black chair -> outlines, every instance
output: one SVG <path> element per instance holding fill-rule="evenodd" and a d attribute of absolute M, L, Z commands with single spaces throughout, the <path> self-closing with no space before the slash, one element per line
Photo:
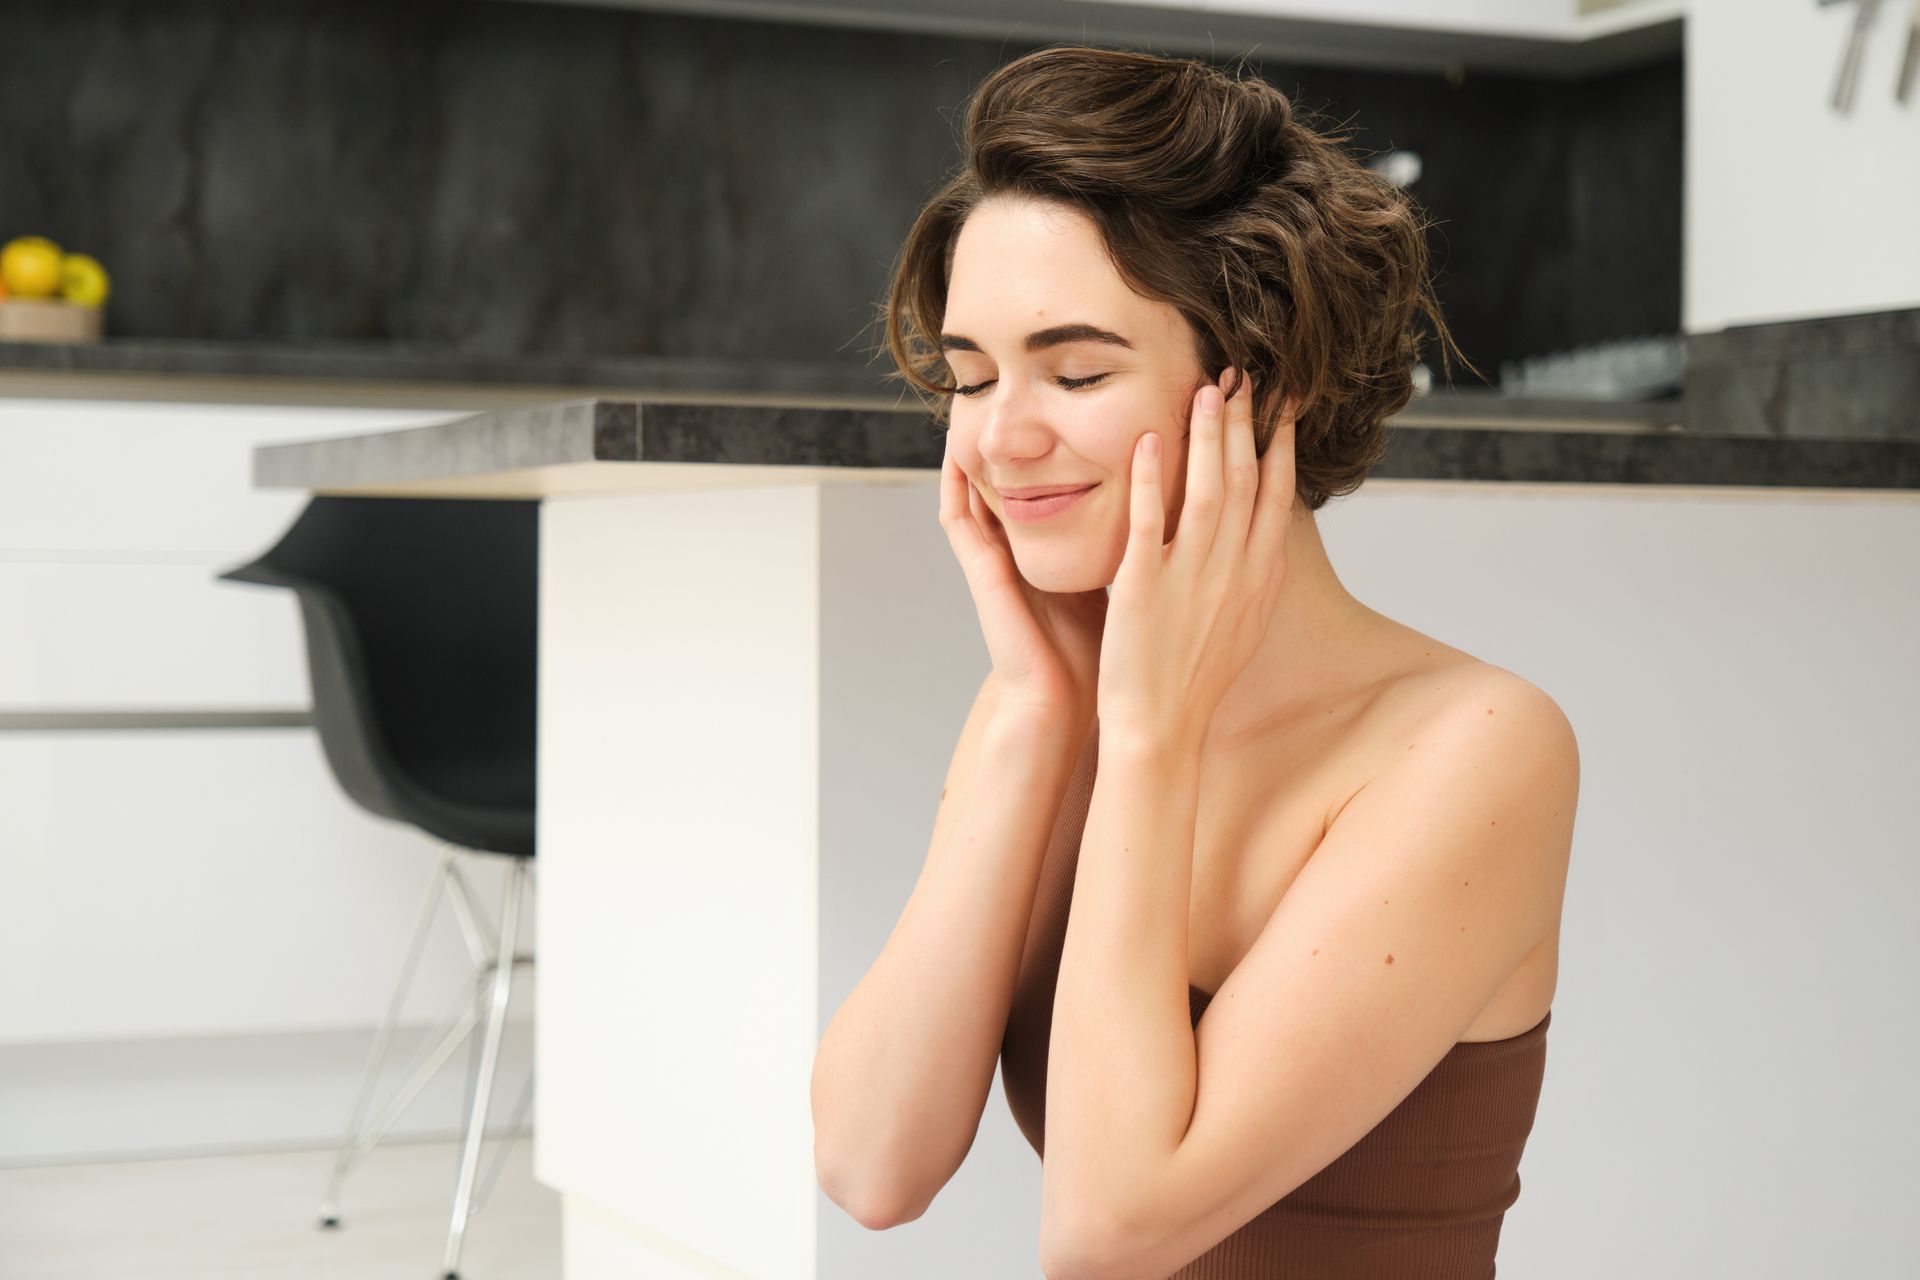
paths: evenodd
<path fill-rule="evenodd" d="M 380 817 L 413 825 L 445 844 L 385 1021 L 370 1051 L 365 1077 L 323 1202 L 321 1225 L 337 1229 L 341 1184 L 483 1018 L 485 1031 L 470 1049 L 466 1122 L 444 1262 L 445 1276 L 456 1277 L 467 1219 L 483 1205 L 531 1099 L 531 1074 L 477 1203 L 472 1194 L 514 971 L 534 958 L 515 952 L 522 898 L 530 889 L 535 836 L 538 501 L 316 496 L 272 550 L 218 578 L 292 589 L 303 619 L 316 728 L 330 769 L 351 800 Z M 440 897 L 449 899 L 476 967 L 404 1083 L 370 1126 L 361 1129 Z M 510 857 L 497 942 L 465 883 L 455 855 Z"/>

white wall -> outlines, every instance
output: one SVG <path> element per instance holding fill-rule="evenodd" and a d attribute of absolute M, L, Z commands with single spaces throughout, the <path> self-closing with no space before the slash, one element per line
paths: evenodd
<path fill-rule="evenodd" d="M 1683 329 L 1694 334 L 1735 324 L 1920 306 L 1920 96 L 1920 84 L 1904 106 L 1893 99 L 1909 5 L 1884 3 L 1865 44 L 1852 110 L 1843 116 L 1829 105 L 1856 4 L 1817 5 L 1811 0 L 1689 0 L 1686 34 Z"/>
<path fill-rule="evenodd" d="M 1910 1153 L 1920 1122 L 1912 1065 L 1920 1056 L 1920 934 L 1910 924 L 1919 889 L 1920 672 L 1912 647 L 1920 628 L 1920 495 L 1375 481 L 1320 513 L 1330 557 L 1352 591 L 1380 610 L 1532 680 L 1560 702 L 1579 734 L 1583 776 L 1544 1089 L 1501 1244 L 1500 1273 L 1520 1280 L 1905 1278 L 1920 1250 L 1920 1178 Z M 944 765 L 986 660 L 963 581 L 936 525 L 932 491 L 863 503 L 870 560 L 903 585 L 874 588 L 871 616 L 848 613 L 843 628 L 878 627 L 901 651 L 858 722 L 822 732 L 870 748 L 878 798 L 822 846 L 841 866 L 822 886 L 820 1019 L 825 1023 L 884 942 L 920 871 Z M 1036 1277 L 1040 1164 L 1013 1124 L 998 1080 L 963 1168 L 916 1222 L 871 1234 L 821 1196 L 820 1276 Z M 886 728 L 879 707 L 916 671 L 946 709 Z"/>
<path fill-rule="evenodd" d="M 414 828 L 368 815 L 339 791 L 310 728 L 0 730 L 0 1164 L 328 1142 L 344 1130 L 370 1039 L 385 1010 L 442 846 Z M 306 504 L 306 493 L 254 490 L 250 470 L 253 445 L 441 421 L 458 411 L 307 408 L 0 398 L 0 719 L 8 713 L 305 710 L 310 704 L 303 639 L 291 593 L 214 580 L 217 573 L 265 551 Z M 450 912 L 443 905 L 406 1010 L 412 1039 L 439 1020 L 471 966 Z M 453 1132 L 465 1085 L 458 1058 L 396 1132 L 416 1136 Z M 498 1116 L 515 1099 L 531 1036 L 520 1026 L 504 1050 Z M 502 860 L 464 858 L 483 911 L 497 922 Z M 531 1015 L 533 984 L 516 982 L 518 1021 Z"/>
<path fill-rule="evenodd" d="M 1583 772 L 1549 1060 L 1538 1120 L 1522 1168 L 1523 1190 L 1503 1232 L 1501 1273 L 1523 1278 L 1909 1276 L 1920 1239 L 1912 1214 L 1920 1182 L 1908 1149 L 1920 1123 L 1912 1066 L 1920 1052 L 1920 1005 L 1911 992 L 1920 943 L 1908 920 L 1920 886 L 1914 777 L 1920 774 L 1920 675 L 1911 641 L 1920 631 L 1920 495 L 1435 485 L 1373 482 L 1328 521 L 1330 554 L 1355 592 L 1396 617 L 1524 675 L 1557 698 L 1579 733 Z"/>

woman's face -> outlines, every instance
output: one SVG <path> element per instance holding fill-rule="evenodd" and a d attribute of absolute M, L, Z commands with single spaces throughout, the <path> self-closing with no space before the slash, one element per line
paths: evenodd
<path fill-rule="evenodd" d="M 1134 444 L 1147 431 L 1160 434 L 1167 537 L 1171 538 L 1184 492 L 1189 416 L 1193 395 L 1206 379 L 1191 326 L 1175 307 L 1136 295 L 1114 271 L 1093 223 L 1075 209 L 1032 201 L 994 200 L 981 204 L 964 222 L 956 243 L 941 343 L 958 388 L 951 402 L 949 451 L 1004 527 L 1020 572 L 1037 589 L 1065 593 L 1095 589 L 1112 583 L 1126 548 Z M 1008 497 L 1008 490 L 1061 485 L 1093 487 L 1051 515 Z"/>

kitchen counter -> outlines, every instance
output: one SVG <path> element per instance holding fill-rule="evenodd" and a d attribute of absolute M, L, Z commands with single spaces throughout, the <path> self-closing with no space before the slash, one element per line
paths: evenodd
<path fill-rule="evenodd" d="M 661 400 L 590 398 L 479 414 L 393 432 L 264 447 L 256 451 L 254 477 L 258 486 L 360 495 L 536 498 L 578 493 L 832 482 L 924 483 L 940 466 L 944 446 L 938 426 L 920 409 L 681 403 Z M 1565 402 L 1516 402 L 1495 395 L 1478 404 L 1459 394 L 1419 398 L 1390 424 L 1390 449 L 1372 477 L 1382 480 L 1902 489 L 1920 488 L 1920 441 L 1686 434 L 1652 420 L 1661 406 L 1633 406 L 1649 419 L 1636 424 L 1602 416 L 1590 405 L 1583 419 Z"/>
<path fill-rule="evenodd" d="M 95 343 L 0 342 L 0 395 L 367 405 L 451 404 L 479 409 L 534 404 L 593 394 L 632 393 L 638 388 L 674 399 L 818 403 L 892 402 L 878 375 L 852 363 L 603 354 L 581 355 L 478 351 L 390 341 L 272 342 L 134 338 L 111 338 Z"/>

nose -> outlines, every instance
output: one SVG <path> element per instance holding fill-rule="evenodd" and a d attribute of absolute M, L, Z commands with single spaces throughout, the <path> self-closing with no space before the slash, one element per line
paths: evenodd
<path fill-rule="evenodd" d="M 1035 398 L 1014 379 L 1003 379 L 992 387 L 979 421 L 978 448 L 983 457 L 996 462 L 1020 459 L 1044 453 L 1051 436 Z"/>

